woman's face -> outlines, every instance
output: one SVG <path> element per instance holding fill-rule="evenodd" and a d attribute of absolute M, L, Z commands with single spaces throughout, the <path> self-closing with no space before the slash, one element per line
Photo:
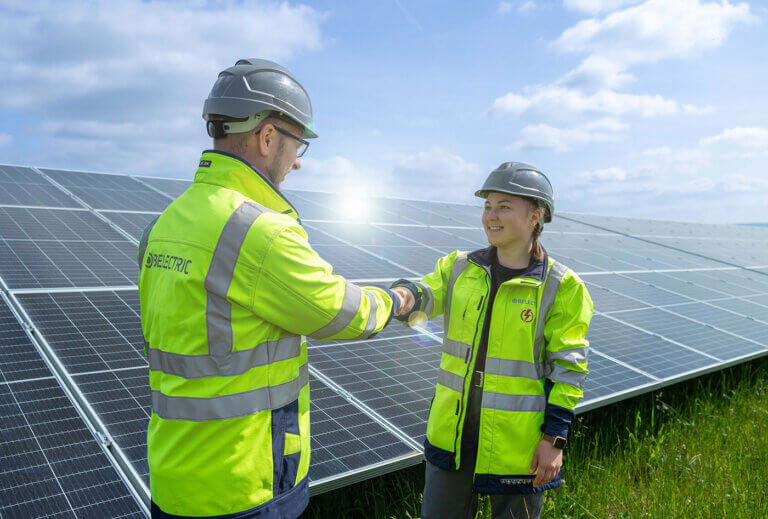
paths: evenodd
<path fill-rule="evenodd" d="M 484 211 L 482 217 L 483 226 L 490 244 L 498 248 L 502 248 L 514 242 L 529 240 L 534 227 L 541 213 L 540 209 L 531 210 L 529 202 L 518 196 L 494 192 L 490 192 L 486 198 Z"/>

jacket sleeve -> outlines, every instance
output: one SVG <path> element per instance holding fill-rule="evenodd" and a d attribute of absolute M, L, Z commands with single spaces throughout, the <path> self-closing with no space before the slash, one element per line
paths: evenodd
<path fill-rule="evenodd" d="M 593 314 L 593 303 L 584 283 L 574 273 L 570 272 L 562 280 L 553 306 L 546 320 L 544 333 L 546 342 L 545 359 L 549 373 L 546 381 L 547 405 L 543 432 L 555 436 L 567 437 L 568 427 L 573 418 L 576 405 L 583 398 L 583 385 L 588 374 L 587 361 L 589 343 L 585 336 Z"/>
<path fill-rule="evenodd" d="M 422 312 L 428 320 L 443 314 L 445 307 L 445 300 L 452 267 L 460 251 L 454 251 L 438 260 L 432 273 L 426 275 L 419 281 L 414 282 L 403 279 L 394 282 L 390 287 L 401 286 L 410 290 L 413 294 L 417 304 L 412 311 L 397 318 L 407 323 L 412 322 L 407 318 L 415 312 Z"/>
<path fill-rule="evenodd" d="M 251 290 L 250 305 L 254 312 L 266 320 L 292 333 L 308 336 L 318 340 L 347 339 L 365 339 L 381 330 L 389 321 L 395 308 L 389 291 L 375 287 L 360 287 L 333 273 L 331 265 L 322 259 L 310 245 L 305 232 L 300 226 L 290 224 L 283 227 L 274 237 L 265 253 Z"/>

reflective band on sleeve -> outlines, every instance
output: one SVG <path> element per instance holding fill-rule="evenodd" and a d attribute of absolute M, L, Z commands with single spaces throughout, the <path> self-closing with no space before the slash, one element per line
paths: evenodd
<path fill-rule="evenodd" d="M 420 282 L 416 282 L 416 285 L 421 289 L 422 295 L 422 307 L 421 309 L 426 315 L 429 319 L 433 318 L 434 306 L 434 297 L 432 291 L 430 287 L 424 283 Z"/>
<path fill-rule="evenodd" d="M 200 355 L 186 355 L 169 352 L 154 348 L 149 348 L 149 371 L 159 371 L 163 373 L 190 379 L 219 376 L 238 376 L 255 367 L 264 366 L 271 363 L 298 357 L 301 350 L 301 336 L 296 335 L 281 338 L 277 340 L 267 341 L 247 350 L 233 351 L 230 355 L 223 359 L 206 354 Z"/>
<path fill-rule="evenodd" d="M 365 294 L 370 303 L 369 310 L 369 314 L 367 322 L 364 330 L 362 334 L 357 339 L 363 339 L 367 338 L 372 334 L 376 327 L 377 317 L 378 304 L 376 299 L 374 295 L 369 292 L 365 292 Z"/>
<path fill-rule="evenodd" d="M 455 391 L 459 393 L 463 392 L 464 379 L 460 376 L 447 371 L 443 369 L 440 369 L 437 381 L 437 383 Z"/>
<path fill-rule="evenodd" d="M 139 255 L 138 260 L 139 270 L 143 266 L 150 233 L 157 220 L 160 217 L 158 216 L 149 223 L 145 228 L 141 236 L 139 246 Z"/>
<path fill-rule="evenodd" d="M 555 364 L 553 364 L 551 373 L 546 377 L 555 382 L 564 383 L 582 389 L 588 373 L 574 371 Z"/>
<path fill-rule="evenodd" d="M 442 353 L 443 353 L 460 359 L 466 361 L 468 357 L 468 353 L 471 348 L 473 348 L 469 345 L 452 339 L 443 339 Z"/>
<path fill-rule="evenodd" d="M 535 364 L 531 362 L 520 360 L 504 359 L 488 357 L 486 360 L 485 369 L 486 374 L 501 375 L 511 377 L 520 377 L 534 380 L 538 380 L 542 378 L 539 374 Z"/>
<path fill-rule="evenodd" d="M 156 390 L 152 390 L 152 404 L 153 412 L 163 419 L 174 420 L 200 421 L 219 420 L 252 415 L 268 409 L 278 409 L 298 399 L 299 393 L 308 382 L 308 367 L 306 363 L 299 368 L 299 376 L 288 382 L 278 385 L 264 387 L 245 392 L 208 398 L 186 397 L 175 397 L 166 395 Z"/>
<path fill-rule="evenodd" d="M 317 340 L 321 340 L 330 337 L 339 333 L 349 326 L 359 310 L 362 298 L 362 291 L 360 287 L 348 281 L 346 283 L 345 292 L 341 307 L 335 317 L 327 324 L 308 336 Z"/>
<path fill-rule="evenodd" d="M 576 348 L 554 351 L 547 351 L 546 353 L 548 361 L 559 360 L 575 364 L 582 364 L 587 362 L 588 346 Z"/>
<path fill-rule="evenodd" d="M 514 395 L 484 391 L 482 397 L 482 408 L 516 412 L 544 412 L 546 408 L 546 397 L 543 395 L 533 395 L 529 394 L 521 395 Z"/>
<path fill-rule="evenodd" d="M 232 351 L 233 341 L 231 321 L 231 305 L 227 299 L 227 295 L 232 281 L 238 257 L 246 236 L 255 220 L 266 211 L 275 212 L 253 202 L 243 202 L 232 214 L 226 223 L 216 245 L 210 265 L 204 282 L 204 286 L 207 292 L 206 315 L 206 323 L 209 354 L 216 356 L 226 356 Z"/>
<path fill-rule="evenodd" d="M 553 262 L 546 277 L 538 313 L 533 355 L 534 362 L 536 362 L 540 377 L 544 376 L 544 367 L 541 361 L 541 351 L 544 339 L 544 331 L 546 318 L 554 303 L 561 280 L 567 271 L 567 267 L 557 261 L 553 260 Z"/>

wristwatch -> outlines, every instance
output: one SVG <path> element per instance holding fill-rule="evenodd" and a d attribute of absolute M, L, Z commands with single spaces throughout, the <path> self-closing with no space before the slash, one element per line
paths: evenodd
<path fill-rule="evenodd" d="M 552 444 L 555 448 L 560 449 L 564 449 L 567 443 L 566 438 L 559 436 L 552 436 L 547 434 L 543 434 L 541 438 Z"/>

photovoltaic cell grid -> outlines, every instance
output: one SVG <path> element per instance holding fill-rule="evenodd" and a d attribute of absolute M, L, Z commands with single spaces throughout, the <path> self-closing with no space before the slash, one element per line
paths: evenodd
<path fill-rule="evenodd" d="M 81 207 L 79 203 L 52 184 L 31 168 L 19 166 L 0 165 L 0 205 L 36 206 L 59 207 Z"/>
<path fill-rule="evenodd" d="M 0 517 L 142 517 L 139 507 L 50 371 L 3 299 L 0 301 Z"/>
<path fill-rule="evenodd" d="M 171 197 L 159 193 L 155 191 L 129 176 L 46 169 L 41 169 L 42 172 L 61 185 L 94 209 L 136 210 L 147 211 L 161 211 L 172 201 Z"/>
<path fill-rule="evenodd" d="M 685 223 L 657 220 L 645 220 L 628 218 L 573 214 L 567 214 L 567 218 L 590 225 L 594 228 L 621 233 L 655 243 L 715 259 L 719 261 L 746 267 L 766 267 L 765 261 L 768 256 L 768 227 Z"/>
<path fill-rule="evenodd" d="M 104 286 L 111 286 L 135 284 L 137 275 L 136 256 L 136 246 L 93 214 L 84 210 L 71 210 L 7 207 L 0 207 L 0 275 L 9 289 Z"/>
<path fill-rule="evenodd" d="M 140 213 L 118 212 L 109 211 L 111 212 L 100 212 L 100 214 L 108 219 L 114 224 L 138 241 L 144 228 L 153 220 L 159 216 L 159 213 Z"/>
<path fill-rule="evenodd" d="M 756 265 L 751 271 L 732 267 L 737 263 L 704 247 L 737 250 L 735 241 L 716 242 L 710 237 L 722 231 L 729 237 L 736 228 L 746 245 L 761 253 L 761 242 L 767 230 L 693 225 L 686 236 L 686 226 L 565 214 L 549 223 L 541 239 L 550 254 L 583 275 L 598 310 L 589 331 L 592 351 L 582 410 L 739 359 L 764 354 L 768 337 L 768 269 Z M 434 336 L 394 324 L 369 341 L 350 343 L 310 341 L 310 364 L 342 394 L 312 377 L 314 431 L 329 431 L 313 439 L 312 481 L 329 482 L 350 472 L 373 472 L 412 455 L 412 449 L 381 426 L 381 422 L 421 442 L 440 355 L 441 323 L 437 319 L 428 325 Z M 145 435 L 149 401 L 135 291 L 107 291 L 52 294 L 16 294 L 39 331 L 45 337 L 141 475 L 146 476 Z M 416 278 L 432 269 L 438 257 L 454 250 L 472 250 L 486 245 L 479 207 L 395 199 L 376 199 L 362 205 L 354 198 L 302 191 L 285 193 L 302 216 L 313 247 L 334 266 L 334 271 L 352 279 Z M 43 171 L 135 238 L 157 213 L 190 184 L 185 181 L 47 170 Z M 63 285 L 49 284 L 45 267 L 33 261 L 27 263 L 28 278 L 2 275 L 10 289 L 84 285 L 80 278 L 63 272 L 50 278 Z M 14 239 L 13 215 L 6 214 L 0 233 L 4 243 L 42 242 L 40 225 L 25 222 L 34 232 Z M 73 242 L 122 241 L 130 245 L 130 261 L 116 270 L 135 271 L 135 246 L 107 227 L 119 240 L 79 235 Z M 32 170 L 20 173 L 3 166 L 11 185 L 24 179 L 45 186 L 45 179 Z M 697 250 L 663 242 L 669 238 L 688 244 L 701 241 Z M 88 280 L 88 286 L 128 284 Z M 2 344 L 14 344 L 13 333 L 0 337 Z M 28 368 L 10 366 L 11 377 Z M 356 427 L 353 442 L 343 432 Z M 47 280 L 27 288 L 30 279 Z M 68 244 L 69 251 L 80 251 L 78 244 Z M 371 427 L 366 439 L 359 437 L 367 426 Z M 68 211 L 94 217 L 85 211 Z M 88 226 L 75 225 L 78 232 Z"/>

